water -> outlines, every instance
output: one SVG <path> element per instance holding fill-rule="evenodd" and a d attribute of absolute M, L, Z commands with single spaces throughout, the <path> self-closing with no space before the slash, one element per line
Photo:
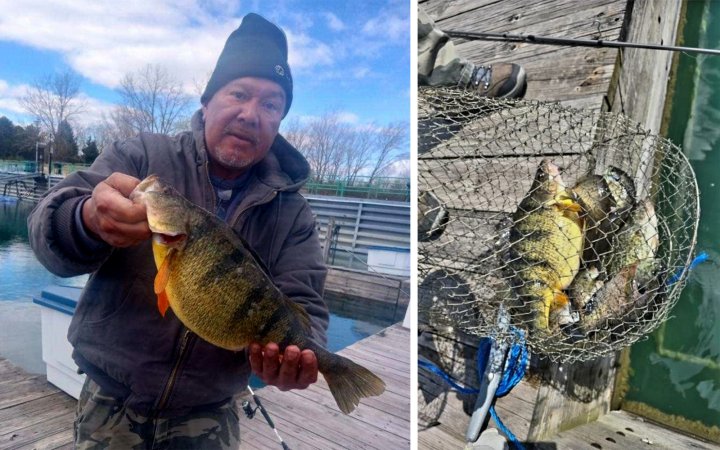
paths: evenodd
<path fill-rule="evenodd" d="M 626 399 L 646 405 L 666 415 L 683 417 L 707 428 L 720 425 L 720 229 L 717 225 L 720 221 L 720 177 L 720 129 L 717 124 L 720 117 L 720 57 L 692 56 L 681 54 L 668 136 L 675 143 L 681 143 L 695 170 L 700 190 L 701 213 L 696 254 L 705 250 L 710 256 L 712 262 L 701 264 L 691 273 L 689 281 L 672 313 L 674 317 L 652 334 L 648 340 L 633 346 L 631 353 L 631 375 Z M 720 2 L 708 1 L 690 1 L 688 11 L 684 45 L 720 49 Z"/>
<path fill-rule="evenodd" d="M 31 373 L 46 373 L 41 353 L 40 307 L 31 302 L 33 296 L 38 297 L 44 287 L 55 284 L 70 286 L 83 286 L 87 279 L 86 275 L 70 278 L 61 278 L 50 273 L 38 262 L 29 246 L 26 221 L 33 205 L 25 202 L 7 203 L 0 202 L 0 355 Z M 392 316 L 383 311 L 360 316 L 356 313 L 346 311 L 342 304 L 335 302 L 328 302 L 331 312 L 328 334 L 328 348 L 332 351 L 337 351 L 363 338 L 376 333 L 393 323 Z"/>

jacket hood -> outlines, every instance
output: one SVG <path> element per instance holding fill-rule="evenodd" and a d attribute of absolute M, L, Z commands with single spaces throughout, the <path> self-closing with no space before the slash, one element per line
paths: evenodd
<path fill-rule="evenodd" d="M 308 162 L 300 152 L 282 136 L 278 134 L 265 158 L 254 166 L 254 174 L 260 182 L 276 190 L 285 191 L 297 191 L 306 183 L 310 175 L 310 167 Z M 208 161 L 209 155 L 206 147 L 204 135 L 204 122 L 202 110 L 200 109 L 194 113 L 191 122 L 191 126 L 198 158 L 198 164 L 203 164 Z"/>

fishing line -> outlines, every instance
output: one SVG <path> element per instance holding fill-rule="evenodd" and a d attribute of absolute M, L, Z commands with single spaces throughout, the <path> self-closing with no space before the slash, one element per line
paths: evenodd
<path fill-rule="evenodd" d="M 249 401 L 245 400 L 243 401 L 242 406 L 243 410 L 248 418 L 251 419 L 255 416 L 256 411 L 259 409 L 261 413 L 264 417 L 267 422 L 274 432 L 281 444 L 284 450 L 291 450 L 284 441 L 278 432 L 273 421 L 259 399 L 250 386 L 246 386 L 252 397 L 257 406 L 255 409 L 251 406 Z"/>
<path fill-rule="evenodd" d="M 442 30 L 451 37 L 460 38 L 471 40 L 478 40 L 502 42 L 528 43 L 546 45 L 591 47 L 629 48 L 698 53 L 720 56 L 720 50 L 716 49 L 712 49 L 639 43 L 616 41 L 551 37 L 534 35 L 535 34 L 488 33 L 457 31 L 450 31 Z"/>

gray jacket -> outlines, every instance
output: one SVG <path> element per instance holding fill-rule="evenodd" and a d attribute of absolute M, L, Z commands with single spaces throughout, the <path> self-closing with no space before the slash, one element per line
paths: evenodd
<path fill-rule="evenodd" d="M 64 277 L 92 273 L 83 291 L 69 330 L 68 338 L 74 347 L 73 357 L 80 368 L 112 395 L 126 397 L 126 405 L 142 414 L 178 415 L 196 407 L 225 401 L 246 386 L 250 371 L 245 352 L 232 352 L 215 347 L 189 332 L 169 310 L 164 319 L 158 312 L 153 287 L 156 270 L 149 241 L 130 248 L 114 248 L 108 245 L 89 246 L 75 220 L 75 209 L 92 191 L 97 184 L 114 172 L 121 172 L 142 179 L 150 174 L 157 174 L 193 202 L 210 211 L 215 211 L 215 194 L 210 182 L 201 115 L 198 111 L 192 119 L 192 131 L 173 136 L 146 134 L 105 148 L 90 169 L 70 174 L 41 200 L 28 219 L 30 243 L 38 259 L 53 273 Z M 243 199 L 228 223 L 250 244 L 266 265 L 279 289 L 307 310 L 311 317 L 317 342 L 325 345 L 328 314 L 322 295 L 326 272 L 313 217 L 307 201 L 297 192 L 309 175 L 309 163 L 284 138 L 278 136 L 266 157 L 254 167 Z"/>

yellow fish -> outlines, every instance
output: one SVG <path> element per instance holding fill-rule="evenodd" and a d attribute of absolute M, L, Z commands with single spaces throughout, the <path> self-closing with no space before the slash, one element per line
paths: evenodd
<path fill-rule="evenodd" d="M 341 411 L 346 414 L 352 412 L 362 397 L 381 395 L 385 388 L 384 382 L 370 371 L 346 358 L 332 353 L 311 340 L 310 318 L 304 309 L 285 296 L 271 281 L 246 244 L 228 225 L 212 214 L 186 200 L 177 191 L 153 175 L 140 182 L 131 195 L 132 200 L 146 205 L 149 226 L 153 234 L 153 252 L 158 272 L 155 282 L 155 291 L 158 296 L 158 307 L 163 315 L 169 306 L 186 327 L 207 341 L 217 346 L 234 351 L 245 348 L 252 342 L 263 344 L 276 341 L 282 349 L 290 344 L 314 351 L 319 367 Z"/>

